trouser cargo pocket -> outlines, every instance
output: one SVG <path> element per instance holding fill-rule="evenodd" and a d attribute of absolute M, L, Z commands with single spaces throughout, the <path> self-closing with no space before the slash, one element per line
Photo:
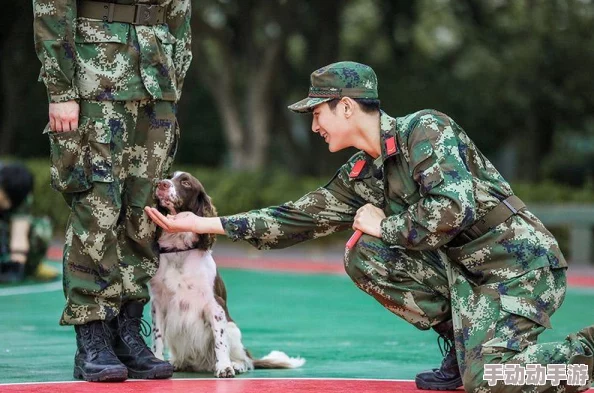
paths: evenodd
<path fill-rule="evenodd" d="M 51 187 L 57 191 L 64 193 L 70 193 L 81 192 L 90 189 L 92 185 L 90 179 L 89 150 L 84 140 L 85 136 L 83 130 L 79 129 L 74 131 L 60 132 L 51 131 L 48 124 L 43 132 L 49 136 L 50 146 L 51 176 Z"/>
<path fill-rule="evenodd" d="M 85 129 L 88 136 L 88 143 L 90 152 L 91 176 L 92 182 L 101 182 L 108 183 L 114 181 L 113 170 L 111 142 L 111 130 L 104 120 L 100 119 L 89 118 L 81 117 L 81 126 Z"/>

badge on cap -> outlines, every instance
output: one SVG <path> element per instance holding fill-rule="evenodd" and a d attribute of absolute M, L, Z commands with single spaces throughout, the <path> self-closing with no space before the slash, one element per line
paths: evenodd
<path fill-rule="evenodd" d="M 350 178 L 354 178 L 358 177 L 361 172 L 365 166 L 366 165 L 366 161 L 362 159 L 360 160 L 358 160 L 353 167 L 349 175 Z"/>
<path fill-rule="evenodd" d="M 393 136 L 385 140 L 386 149 L 386 153 L 389 155 L 392 155 L 398 152 L 397 145 L 396 146 L 395 136 L 394 138 Z"/>

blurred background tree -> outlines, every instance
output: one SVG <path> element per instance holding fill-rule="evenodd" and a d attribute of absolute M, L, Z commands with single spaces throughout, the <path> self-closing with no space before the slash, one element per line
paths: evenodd
<path fill-rule="evenodd" d="M 193 6 L 193 36 L 194 59 L 186 81 L 179 116 L 183 134 L 176 162 L 209 168 L 222 167 L 238 171 L 259 171 L 275 168 L 297 175 L 330 176 L 353 151 L 329 156 L 325 143 L 310 131 L 310 117 L 291 114 L 285 106 L 307 95 L 310 72 L 331 62 L 348 59 L 372 65 L 379 77 L 382 107 L 394 117 L 425 108 L 435 108 L 452 116 L 510 180 L 540 181 L 546 178 L 581 186 L 591 176 L 594 165 L 594 79 L 590 76 L 594 65 L 594 3 L 590 0 L 329 0 L 199 0 Z M 0 69 L 2 124 L 0 131 L 0 154 L 22 158 L 47 157 L 48 143 L 40 134 L 48 118 L 44 84 L 36 83 L 40 65 L 33 50 L 31 2 L 8 2 L 0 17 L 4 25 L 0 35 Z"/>

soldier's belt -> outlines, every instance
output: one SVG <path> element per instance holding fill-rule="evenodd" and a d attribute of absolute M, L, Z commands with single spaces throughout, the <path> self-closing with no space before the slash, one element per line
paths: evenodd
<path fill-rule="evenodd" d="M 138 25 L 157 25 L 166 23 L 166 7 L 164 6 L 146 4 L 128 5 L 108 2 L 92 1 L 79 1 L 78 5 L 77 16 L 93 19 L 102 20 L 106 22 L 120 22 Z"/>
<path fill-rule="evenodd" d="M 455 247 L 459 247 L 467 243 L 480 237 L 486 233 L 492 228 L 502 223 L 526 207 L 523 201 L 515 195 L 512 195 L 501 202 L 470 227 L 463 231 L 447 244 L 448 246 Z"/>

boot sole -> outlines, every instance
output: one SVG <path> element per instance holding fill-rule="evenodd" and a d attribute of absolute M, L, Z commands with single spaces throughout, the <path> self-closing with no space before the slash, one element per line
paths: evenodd
<path fill-rule="evenodd" d="M 169 367 L 164 367 L 156 369 L 145 371 L 137 371 L 132 369 L 128 369 L 128 377 L 132 379 L 167 379 L 172 377 L 174 371 L 173 366 Z"/>
<path fill-rule="evenodd" d="M 114 369 L 105 369 L 97 373 L 92 374 L 86 373 L 79 367 L 75 367 L 73 375 L 75 379 L 84 380 L 90 382 L 120 382 L 125 381 L 128 377 L 128 370 L 124 368 L 125 369 L 112 368 Z"/>
<path fill-rule="evenodd" d="M 455 390 L 459 387 L 463 386 L 462 380 L 461 376 L 456 379 L 451 381 L 443 382 L 426 382 L 419 379 L 415 379 L 415 382 L 418 389 L 423 390 L 438 390 L 440 391 Z"/>

